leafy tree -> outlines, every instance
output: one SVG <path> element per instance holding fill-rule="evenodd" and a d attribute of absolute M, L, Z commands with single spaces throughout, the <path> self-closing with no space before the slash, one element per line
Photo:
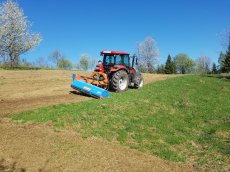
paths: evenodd
<path fill-rule="evenodd" d="M 173 74 L 176 74 L 177 72 L 175 61 L 174 59 L 172 62 Z"/>
<path fill-rule="evenodd" d="M 172 59 L 170 55 L 168 55 L 168 56 L 165 67 L 165 73 L 168 74 L 173 74 L 174 72 L 174 65 L 172 61 Z"/>
<path fill-rule="evenodd" d="M 155 73 L 155 70 L 153 64 L 149 64 L 148 71 L 150 73 Z"/>
<path fill-rule="evenodd" d="M 144 41 L 138 44 L 137 50 L 137 54 L 138 54 L 140 60 L 140 64 L 145 68 L 146 68 L 146 72 L 150 72 L 152 71 L 154 66 L 154 62 L 158 61 L 159 51 L 156 46 L 156 44 L 155 40 L 151 37 L 146 37 Z"/>
<path fill-rule="evenodd" d="M 212 68 L 212 74 L 217 74 L 218 72 L 217 67 L 215 63 L 213 63 Z"/>
<path fill-rule="evenodd" d="M 182 53 L 177 55 L 176 54 L 175 60 L 175 64 L 178 71 L 179 72 L 182 74 L 191 73 L 191 71 L 192 71 L 195 64 L 194 61 L 187 55 Z"/>
<path fill-rule="evenodd" d="M 77 64 L 77 68 L 82 70 L 87 71 L 89 68 L 90 63 L 90 59 L 88 54 L 81 54 L 80 56 L 80 60 L 78 66 Z"/>
<path fill-rule="evenodd" d="M 142 73 L 145 73 L 146 72 L 146 68 L 144 66 L 144 64 L 143 66 L 140 62 L 138 66 L 137 66 L 139 71 Z"/>
<path fill-rule="evenodd" d="M 208 74 L 210 70 L 211 66 L 211 61 L 209 57 L 205 56 L 200 56 L 202 57 L 199 57 L 196 63 L 196 72 L 200 74 Z"/>
<path fill-rule="evenodd" d="M 64 55 L 58 50 L 56 50 L 52 52 L 48 57 L 49 61 L 50 61 L 56 65 L 56 67 L 59 67 L 59 64 L 62 59 L 65 59 Z"/>
<path fill-rule="evenodd" d="M 64 59 L 64 58 L 60 60 L 58 64 L 58 68 L 67 70 L 71 70 L 73 67 L 73 66 L 70 60 L 66 59 Z"/>
<path fill-rule="evenodd" d="M 160 74 L 160 65 L 158 63 L 157 68 L 157 74 Z"/>
<path fill-rule="evenodd" d="M 223 65 L 224 67 L 225 54 L 221 51 L 218 59 L 219 67 L 220 72 L 224 72 Z"/>
<path fill-rule="evenodd" d="M 22 9 L 21 9 L 17 3 L 12 0 L 8 0 L 0 6 L 0 56 L 3 57 L 9 57 L 10 62 L 10 66 L 13 67 L 19 63 L 19 59 L 20 55 L 32 49 L 41 42 L 41 37 L 39 33 L 31 33 L 30 31 L 31 23 L 28 21 L 26 15 L 25 17 Z"/>
<path fill-rule="evenodd" d="M 162 63 L 162 65 L 158 65 L 157 68 L 157 73 L 160 74 L 164 74 L 165 72 L 165 67 Z"/>
<path fill-rule="evenodd" d="M 230 51 L 228 51 L 226 55 L 226 58 L 225 59 L 223 69 L 224 67 L 224 71 L 229 73 L 230 71 Z"/>
<path fill-rule="evenodd" d="M 223 68 L 225 72 L 230 72 L 230 35 L 229 37 L 229 44 L 228 49 L 226 53 L 225 58 L 223 61 Z"/>

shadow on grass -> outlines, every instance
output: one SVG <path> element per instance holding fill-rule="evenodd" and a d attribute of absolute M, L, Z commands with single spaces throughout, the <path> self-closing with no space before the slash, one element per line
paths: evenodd
<path fill-rule="evenodd" d="M 70 91 L 69 94 L 81 95 L 82 96 L 89 97 L 93 97 L 91 95 L 78 91 Z"/>
<path fill-rule="evenodd" d="M 225 75 L 219 74 L 215 75 L 209 75 L 206 77 L 212 77 L 220 79 L 225 81 L 230 82 L 230 75 L 228 74 Z"/>

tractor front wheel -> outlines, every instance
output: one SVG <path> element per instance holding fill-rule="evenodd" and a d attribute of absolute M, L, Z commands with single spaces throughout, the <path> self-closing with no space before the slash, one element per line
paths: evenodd
<path fill-rule="evenodd" d="M 111 85 L 113 90 L 117 92 L 121 92 L 127 90 L 129 82 L 129 78 L 127 72 L 123 71 L 125 70 L 121 70 L 113 74 L 111 82 L 112 82 Z"/>
<path fill-rule="evenodd" d="M 134 84 L 134 87 L 138 89 L 141 89 L 142 88 L 144 84 L 144 80 L 143 77 L 140 77 L 137 83 Z"/>

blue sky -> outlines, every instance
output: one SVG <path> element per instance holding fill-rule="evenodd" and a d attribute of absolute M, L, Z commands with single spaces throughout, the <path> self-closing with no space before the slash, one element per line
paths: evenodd
<path fill-rule="evenodd" d="M 32 61 L 39 57 L 47 57 L 53 50 L 58 49 L 76 64 L 81 53 L 89 53 L 91 57 L 98 58 L 101 50 L 107 49 L 120 50 L 134 53 L 137 43 L 143 41 L 146 36 L 152 36 L 156 41 L 163 64 L 168 54 L 174 56 L 179 53 L 186 53 L 195 60 L 201 55 L 206 55 L 216 62 L 221 48 L 221 43 L 218 35 L 230 26 L 230 0 L 131 0 L 50 0 L 16 0 L 23 9 L 25 14 L 33 24 L 32 31 L 40 32 L 43 38 L 41 44 L 31 52 L 27 53 L 25 56 L 28 60 Z"/>

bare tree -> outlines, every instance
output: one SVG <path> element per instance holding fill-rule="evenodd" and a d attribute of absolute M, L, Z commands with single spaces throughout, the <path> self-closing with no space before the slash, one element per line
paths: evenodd
<path fill-rule="evenodd" d="M 196 64 L 196 72 L 200 74 L 206 74 L 210 72 L 211 68 L 211 59 L 209 57 L 205 56 L 200 56 L 197 61 Z"/>
<path fill-rule="evenodd" d="M 94 58 L 90 58 L 89 61 L 89 68 L 90 70 L 94 70 L 97 64 L 98 60 Z"/>
<path fill-rule="evenodd" d="M 5 55 L 1 55 L 3 56 L 0 56 L 0 65 L 3 66 L 9 66 L 9 57 Z"/>
<path fill-rule="evenodd" d="M 37 67 L 44 68 L 48 68 L 47 59 L 43 57 L 40 57 L 36 59 L 35 64 Z"/>
<path fill-rule="evenodd" d="M 20 67 L 24 67 L 28 68 L 29 66 L 29 68 L 33 67 L 33 64 L 26 59 L 27 58 L 22 58 L 22 60 L 21 58 L 19 62 L 20 66 Z"/>
<path fill-rule="evenodd" d="M 63 59 L 64 59 L 64 55 L 58 50 L 53 51 L 49 56 L 48 59 L 56 65 L 57 68 L 59 66 L 59 62 Z"/>
<path fill-rule="evenodd" d="M 220 32 L 220 40 L 222 47 L 226 50 L 227 50 L 229 45 L 230 39 L 230 27 L 226 28 L 221 34 Z"/>
<path fill-rule="evenodd" d="M 146 37 L 144 41 L 138 44 L 137 50 L 137 54 L 138 54 L 141 65 L 146 68 L 146 71 L 149 72 L 151 71 L 154 64 L 155 63 L 160 61 L 159 56 L 159 50 L 157 49 L 155 40 L 151 37 Z"/>
<path fill-rule="evenodd" d="M 41 42 L 41 37 L 39 33 L 31 33 L 30 31 L 31 23 L 28 21 L 26 15 L 25 17 L 22 9 L 21 9 L 17 3 L 12 0 L 8 0 L 0 6 L 0 57 L 4 57 L 8 56 L 10 60 L 11 66 L 12 67 L 16 65 L 19 61 L 19 59 L 20 55 L 32 49 Z"/>

